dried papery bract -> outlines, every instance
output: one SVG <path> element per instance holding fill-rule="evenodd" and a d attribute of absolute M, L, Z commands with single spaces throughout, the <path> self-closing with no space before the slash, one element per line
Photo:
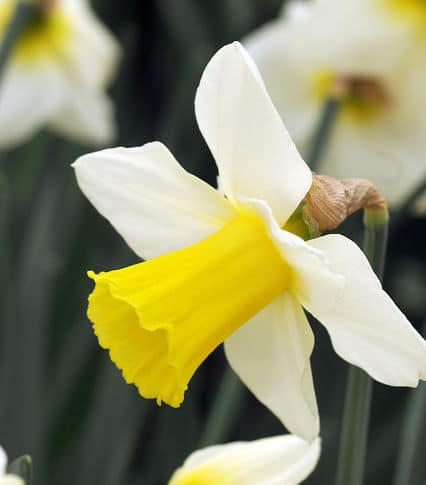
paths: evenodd
<path fill-rule="evenodd" d="M 326 231 L 335 229 L 349 216 L 358 210 L 363 209 L 367 209 L 373 211 L 387 211 L 387 202 L 372 182 L 364 179 L 345 179 L 339 180 L 332 177 L 314 174 L 312 186 L 305 199 L 304 211 L 307 218 L 315 224 L 319 233 Z"/>

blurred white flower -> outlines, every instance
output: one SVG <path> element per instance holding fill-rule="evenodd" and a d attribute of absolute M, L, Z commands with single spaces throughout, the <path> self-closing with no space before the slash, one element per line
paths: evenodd
<path fill-rule="evenodd" d="M 426 24 L 426 5 L 424 0 L 348 0 L 344 2 L 337 0 L 314 0 L 320 14 L 329 19 L 328 26 L 339 20 L 339 25 L 333 26 L 342 34 L 346 28 L 350 27 L 353 42 L 363 42 L 363 37 L 367 36 L 375 42 L 382 40 L 385 48 L 385 41 L 390 41 L 397 52 L 401 53 L 407 48 L 426 49 L 426 38 L 425 34 Z"/>
<path fill-rule="evenodd" d="M 351 240 L 339 235 L 330 235 L 306 241 L 286 229 L 286 223 L 307 193 L 313 176 L 297 151 L 268 95 L 256 66 L 238 42 L 221 48 L 207 65 L 198 88 L 195 103 L 198 125 L 217 163 L 224 195 L 183 170 L 165 146 L 157 142 L 134 148 L 109 149 L 81 157 L 74 164 L 79 187 L 101 214 L 108 218 L 139 256 L 149 261 L 114 271 L 88 274 L 97 283 L 90 297 L 88 313 L 101 346 L 110 350 L 110 357 L 121 370 L 126 381 L 137 386 L 141 395 L 176 407 L 180 405 L 192 375 L 211 352 L 224 341 L 226 354 L 232 367 L 254 394 L 280 418 L 290 431 L 310 441 L 319 433 L 319 421 L 310 363 L 314 339 L 302 305 L 327 328 L 336 351 L 345 360 L 363 368 L 378 381 L 391 385 L 416 386 L 419 378 L 426 379 L 426 344 L 384 291 L 361 250 Z"/>
<path fill-rule="evenodd" d="M 338 178 L 359 177 L 371 179 L 394 206 L 402 202 L 426 175 L 425 150 L 426 111 L 422 108 L 426 103 L 426 71 L 425 50 L 412 48 L 419 36 L 417 31 L 408 29 L 403 17 L 395 19 L 392 13 L 397 4 L 404 10 L 404 4 L 417 5 L 425 12 L 423 19 L 426 27 L 426 7 L 423 0 L 344 0 L 318 0 L 310 5 L 304 4 L 303 9 L 308 11 L 296 18 L 288 13 L 264 26 L 245 39 L 244 44 L 258 65 L 272 99 L 299 147 L 306 151 L 319 119 L 325 100 L 338 89 L 344 91 L 342 106 L 321 166 L 321 172 Z M 426 37 L 422 40 L 426 48 Z"/>
<path fill-rule="evenodd" d="M 120 54 L 120 48 L 112 36 L 93 14 L 87 0 L 54 0 L 49 7 L 32 19 L 17 42 L 0 83 L 0 147 L 9 147 L 25 140 L 44 125 L 77 141 L 99 145 L 104 145 L 111 141 L 116 133 L 112 104 L 105 91 L 116 69 Z M 3 35 L 18 0 L 0 0 L 0 35 Z"/>
<path fill-rule="evenodd" d="M 311 14 L 312 10 L 312 5 L 316 0 L 294 0 L 289 2 L 285 2 L 282 8 L 281 15 L 287 19 L 285 20 L 292 21 L 298 21 L 302 19 L 306 19 L 307 16 Z"/>
<path fill-rule="evenodd" d="M 14 475 L 6 474 L 7 458 L 6 453 L 0 445 L 0 485 L 25 485 L 23 480 L 21 478 Z"/>
<path fill-rule="evenodd" d="M 244 485 L 297 485 L 307 478 L 313 471 L 318 461 L 320 453 L 320 442 L 319 437 L 310 444 L 295 436 L 285 435 L 256 440 L 252 442 L 237 442 L 209 447 L 192 453 L 185 461 L 182 467 L 177 470 L 169 481 L 169 485 L 196 485 L 221 484 Z"/>

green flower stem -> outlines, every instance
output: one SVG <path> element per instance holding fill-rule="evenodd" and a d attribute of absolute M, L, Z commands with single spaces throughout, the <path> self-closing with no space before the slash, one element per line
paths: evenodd
<path fill-rule="evenodd" d="M 378 277 L 382 282 L 384 271 L 384 267 L 386 255 L 389 224 L 389 217 L 387 209 L 379 210 L 366 209 L 364 212 L 363 224 L 364 222 L 364 237 L 363 250 Z"/>
<path fill-rule="evenodd" d="M 346 394 L 344 410 L 342 430 L 340 441 L 339 457 L 337 473 L 337 485 L 361 485 L 363 481 L 368 433 L 370 409 L 372 390 L 372 382 L 369 376 L 363 371 L 357 367 L 351 366 L 349 372 Z"/>
<path fill-rule="evenodd" d="M 398 231 L 401 225 L 404 221 L 417 200 L 426 192 L 426 178 L 424 178 L 413 190 L 406 198 L 401 204 L 392 221 L 392 234 Z"/>
<path fill-rule="evenodd" d="M 4 35 L 3 40 L 0 46 L 0 79 L 1 79 L 13 49 L 19 37 L 27 25 L 35 11 L 36 6 L 28 1 L 22 0 L 17 3 L 16 7 L 12 15 Z"/>
<path fill-rule="evenodd" d="M 426 192 L 426 178 L 424 178 L 415 188 L 412 192 L 401 205 L 400 211 L 403 212 L 407 212 L 422 194 Z"/>
<path fill-rule="evenodd" d="M 202 435 L 199 444 L 200 448 L 223 442 L 228 438 L 228 433 L 232 425 L 235 421 L 241 408 L 241 403 L 245 394 L 245 389 L 242 383 L 235 373 L 228 367 L 225 371 L 221 382 L 216 394 L 217 397 L 212 406 Z"/>
<path fill-rule="evenodd" d="M 330 96 L 324 103 L 321 115 L 316 129 L 313 135 L 309 150 L 306 157 L 306 160 L 311 170 L 315 172 L 319 169 L 325 149 L 329 141 L 341 104 L 341 98 L 336 96 Z"/>
<path fill-rule="evenodd" d="M 372 390 L 372 380 L 364 371 L 357 367 L 351 366 L 349 372 L 345 401 L 339 455 L 336 485 L 361 485 L 363 482 L 368 435 L 369 421 Z M 378 277 L 382 280 L 386 252 L 389 220 L 387 210 L 364 210 L 364 251 Z"/>
<path fill-rule="evenodd" d="M 420 482 L 420 477 L 415 477 L 417 460 L 424 460 L 421 452 L 416 454 L 416 450 L 420 450 L 422 441 L 426 427 L 426 383 L 421 382 L 418 388 L 410 391 L 403 421 L 403 429 L 401 442 L 399 450 L 394 478 L 394 485 L 408 485 Z M 426 336 L 426 323 L 423 329 L 423 335 Z"/>

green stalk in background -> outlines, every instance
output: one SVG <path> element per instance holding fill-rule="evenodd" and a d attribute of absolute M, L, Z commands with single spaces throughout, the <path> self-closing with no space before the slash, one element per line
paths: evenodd
<path fill-rule="evenodd" d="M 426 426 L 426 385 L 422 381 L 417 389 L 410 391 L 403 421 L 403 429 L 394 478 L 394 485 L 408 485 L 420 482 L 421 476 L 416 477 L 416 471 L 424 461 L 423 452 L 416 453 L 416 450 L 422 449 L 421 443 L 424 436 L 424 430 Z M 424 330 L 423 335 L 426 335 Z"/>
<path fill-rule="evenodd" d="M 36 5 L 29 1 L 22 0 L 17 3 L 16 7 L 12 15 L 4 35 L 3 40 L 0 46 L 0 80 L 2 77 L 6 66 L 15 45 L 19 37 L 29 22 L 36 9 Z"/>
<path fill-rule="evenodd" d="M 309 150 L 306 156 L 306 161 L 312 171 L 316 172 L 319 168 L 327 145 L 329 141 L 339 111 L 341 106 L 341 96 L 331 95 L 324 103 L 318 124 L 313 135 Z"/>
<path fill-rule="evenodd" d="M 416 452 L 419 448 L 426 424 L 426 388 L 425 384 L 421 382 L 417 389 L 410 390 L 408 395 L 407 402 L 402 422 L 402 434 L 399 447 L 396 464 L 393 483 L 395 485 L 407 485 L 420 482 L 421 476 L 418 476 L 423 464 L 423 459 L 422 452 Z M 391 236 L 398 237 L 399 232 L 404 222 L 407 218 L 414 205 L 426 191 L 426 178 L 420 181 L 420 182 L 401 204 L 393 219 L 391 226 Z M 426 336 L 426 322 L 423 328 L 422 336 Z"/>
<path fill-rule="evenodd" d="M 232 425 L 235 421 L 241 408 L 241 404 L 245 395 L 245 388 L 240 380 L 229 366 L 225 371 L 218 389 L 216 393 L 217 397 L 212 406 L 202 435 L 199 444 L 200 448 L 220 443 L 227 440 Z"/>
<path fill-rule="evenodd" d="M 366 209 L 364 212 L 363 224 L 364 222 L 364 239 L 363 250 L 376 274 L 381 281 L 383 280 L 384 268 L 386 255 L 388 235 L 389 225 L 389 217 L 387 209 L 377 210 Z"/>
<path fill-rule="evenodd" d="M 413 205 L 420 197 L 420 196 L 426 192 L 426 178 L 424 178 L 406 199 L 401 205 L 399 212 L 402 216 L 406 215 L 407 212 L 411 209 Z"/>
<path fill-rule="evenodd" d="M 364 371 L 357 367 L 350 366 L 345 402 L 339 453 L 336 485 L 362 485 L 364 476 L 365 460 L 367 446 L 369 421 L 372 391 L 372 380 Z M 386 253 L 389 219 L 387 210 L 368 210 L 364 211 L 364 251 L 378 277 L 382 280 Z"/>
<path fill-rule="evenodd" d="M 418 447 L 426 425 L 426 387 L 424 383 L 420 383 L 418 388 L 410 391 L 403 420 L 403 428 L 401 442 L 397 459 L 395 475 L 394 476 L 394 485 L 409 485 L 416 482 L 414 475 L 418 465 L 417 460 L 423 459 L 420 455 L 416 458 L 416 450 Z M 415 203 L 426 191 L 426 178 L 424 178 L 401 205 L 396 215 L 394 223 L 392 226 L 393 233 L 396 233 L 412 208 Z M 426 337 L 426 322 L 423 327 L 422 335 Z"/>
<path fill-rule="evenodd" d="M 424 178 L 414 189 L 406 198 L 401 204 L 392 221 L 391 230 L 391 235 L 392 235 L 398 232 L 402 225 L 409 215 L 415 204 L 420 198 L 420 197 L 426 193 L 426 178 Z"/>

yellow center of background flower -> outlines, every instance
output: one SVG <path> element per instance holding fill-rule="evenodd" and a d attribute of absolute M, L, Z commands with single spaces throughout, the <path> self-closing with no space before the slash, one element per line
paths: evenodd
<path fill-rule="evenodd" d="M 380 80 L 372 78 L 359 76 L 340 76 L 330 71 L 325 70 L 315 73 L 312 78 L 311 87 L 312 94 L 314 99 L 322 104 L 329 96 L 338 95 L 341 100 L 341 111 L 343 115 L 358 123 L 364 123 L 375 119 L 387 110 L 391 104 L 391 98 L 385 86 Z"/>
<path fill-rule="evenodd" d="M 182 469 L 178 469 L 172 477 L 168 484 L 169 485 L 234 485 L 241 484 L 244 482 L 232 480 L 231 476 L 233 475 L 232 468 L 226 467 L 222 468 L 216 464 L 212 465 L 208 464 L 206 465 L 202 465 L 189 471 L 185 471 Z"/>
<path fill-rule="evenodd" d="M 391 14 L 394 19 L 401 21 L 408 21 L 417 32 L 423 35 L 426 35 L 426 0 L 379 0 L 383 7 Z"/>
<path fill-rule="evenodd" d="M 38 13 L 32 18 L 19 39 L 14 49 L 13 57 L 17 62 L 34 63 L 46 58 L 62 57 L 70 35 L 71 27 L 69 21 L 62 11 L 59 7 L 54 6 L 46 13 Z M 16 1 L 5 1 L 0 6 L 0 32 L 4 33 L 16 7 Z"/>
<path fill-rule="evenodd" d="M 291 277 L 290 270 L 271 240 L 261 219 L 255 215 L 242 213 L 211 236 L 189 247 L 122 269 L 96 275 L 89 271 L 89 276 L 95 280 L 96 285 L 89 299 L 88 317 L 92 321 L 101 346 L 110 350 L 110 357 L 121 370 L 126 381 L 135 384 L 144 398 L 156 398 L 158 403 L 165 402 L 174 407 L 181 405 L 188 383 L 195 371 L 208 355 L 232 333 L 258 312 L 289 286 Z"/>

